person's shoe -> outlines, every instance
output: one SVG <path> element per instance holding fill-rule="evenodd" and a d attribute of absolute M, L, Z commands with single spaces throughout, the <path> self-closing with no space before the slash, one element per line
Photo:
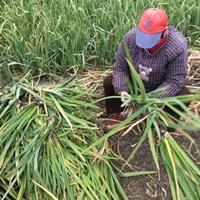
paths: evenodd
<path fill-rule="evenodd" d="M 136 109 L 136 107 L 130 106 L 129 106 L 125 108 L 123 112 L 117 113 L 115 113 L 107 117 L 106 122 L 106 131 L 108 131 L 112 129 L 121 122 L 123 121 L 133 113 Z"/>
<path fill-rule="evenodd" d="M 110 130 L 117 126 L 120 122 L 124 121 L 127 117 L 127 114 L 120 113 L 116 113 L 111 115 L 107 118 L 106 123 L 106 127 L 109 131 Z"/>

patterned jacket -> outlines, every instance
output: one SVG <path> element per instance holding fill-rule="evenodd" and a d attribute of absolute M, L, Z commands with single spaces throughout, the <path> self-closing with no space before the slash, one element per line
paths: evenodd
<path fill-rule="evenodd" d="M 132 57 L 132 61 L 136 70 L 143 81 L 145 88 L 147 92 L 157 89 L 164 91 L 155 97 L 162 98 L 170 96 L 174 96 L 181 90 L 185 83 L 186 77 L 186 73 L 188 57 L 187 44 L 186 38 L 172 26 L 170 26 L 167 41 L 158 51 L 151 55 L 147 50 L 140 48 L 136 46 L 136 36 L 134 28 L 129 31 L 125 36 L 119 46 L 115 56 L 115 61 L 113 65 L 113 84 L 115 92 L 119 94 L 120 92 L 124 91 L 128 91 L 127 82 L 126 84 L 127 77 L 131 77 L 130 76 L 129 68 L 126 59 L 124 44 L 127 45 Z"/>

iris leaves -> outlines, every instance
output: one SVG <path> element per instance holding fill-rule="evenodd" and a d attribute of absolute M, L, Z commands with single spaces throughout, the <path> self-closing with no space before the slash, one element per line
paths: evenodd
<path fill-rule="evenodd" d="M 0 97 L 1 104 L 0 109 L 1 116 L 0 123 L 0 198 L 3 199 L 63 199 L 72 200 L 77 199 L 81 200 L 98 199 L 106 200 L 110 199 L 117 200 L 120 196 L 124 199 L 127 199 L 125 194 L 118 181 L 109 161 L 112 157 L 111 151 L 106 146 L 106 141 L 99 142 L 97 146 L 86 151 L 87 148 L 97 140 L 95 120 L 95 113 L 97 108 L 86 93 L 80 90 L 74 77 L 64 83 L 43 86 L 30 83 L 28 76 L 11 87 L 7 87 L 2 93 Z"/>

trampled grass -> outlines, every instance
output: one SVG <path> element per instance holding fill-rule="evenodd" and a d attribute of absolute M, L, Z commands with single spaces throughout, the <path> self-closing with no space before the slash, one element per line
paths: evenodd
<path fill-rule="evenodd" d="M 182 1 L 178 0 L 167 2 L 163 0 L 129 0 L 125 1 L 121 0 L 110 0 L 106 1 L 96 0 L 67 0 L 52 0 L 48 1 L 30 0 L 7 0 L 0 2 L 0 59 L 0 71 L 1 79 L 12 79 L 12 74 L 17 70 L 21 72 L 26 72 L 31 69 L 36 73 L 41 69 L 42 71 L 60 73 L 70 66 L 75 65 L 85 66 L 87 64 L 103 64 L 105 65 L 112 64 L 115 51 L 124 34 L 131 28 L 137 24 L 140 15 L 143 10 L 149 7 L 160 7 L 166 9 L 170 19 L 170 23 L 173 24 L 187 36 L 191 39 L 193 45 L 199 45 L 200 4 L 198 0 Z"/>

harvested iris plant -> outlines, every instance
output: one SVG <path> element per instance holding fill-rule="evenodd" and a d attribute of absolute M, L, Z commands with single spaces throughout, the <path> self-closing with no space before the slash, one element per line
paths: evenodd
<path fill-rule="evenodd" d="M 79 89 L 75 77 L 61 83 L 43 86 L 38 85 L 31 82 L 25 77 L 11 87 L 7 87 L 0 95 L 0 197 L 2 199 L 33 199 L 43 200 L 47 199 L 86 200 L 102 199 L 107 200 L 127 199 L 118 181 L 109 161 L 114 158 L 112 153 L 105 141 L 88 151 L 84 150 L 99 138 L 96 133 L 97 129 L 95 122 L 95 113 L 96 107 L 92 102 L 87 94 Z"/>

